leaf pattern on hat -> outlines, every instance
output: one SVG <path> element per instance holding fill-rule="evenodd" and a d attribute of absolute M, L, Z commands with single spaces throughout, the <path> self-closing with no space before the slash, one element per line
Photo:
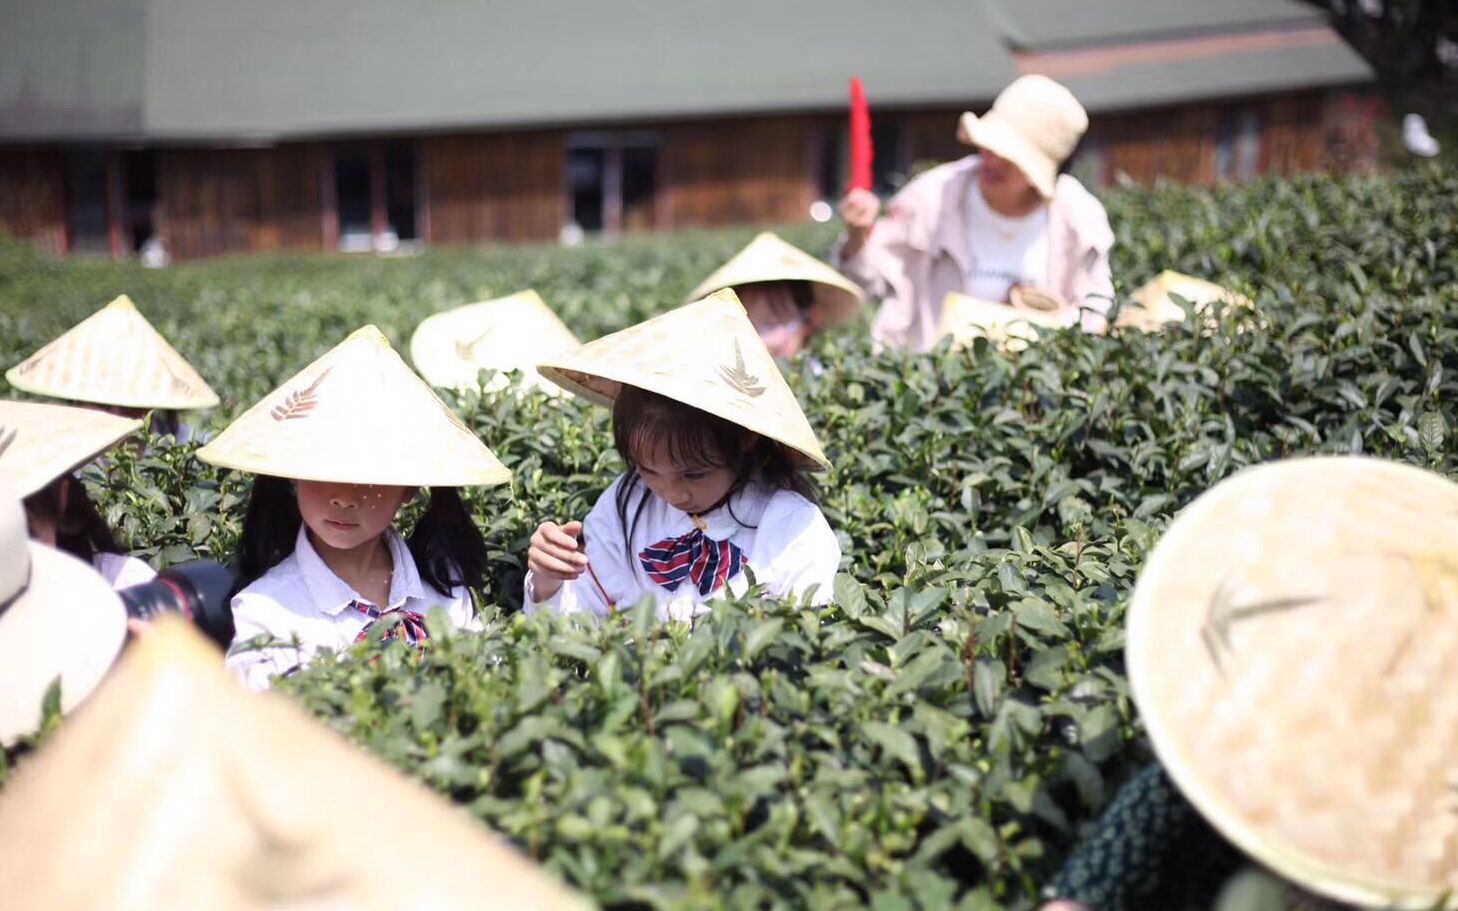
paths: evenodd
<path fill-rule="evenodd" d="M 722 378 L 735 390 L 749 397 L 757 397 L 765 392 L 766 387 L 759 384 L 759 378 L 747 371 L 740 344 L 736 339 L 735 344 L 735 363 L 733 367 L 720 366 L 719 371 Z"/>
<path fill-rule="evenodd" d="M 309 386 L 291 393 L 285 399 L 283 403 L 273 408 L 269 413 L 275 421 L 280 421 L 307 418 L 318 404 L 317 395 L 318 388 L 333 368 L 324 369 Z"/>

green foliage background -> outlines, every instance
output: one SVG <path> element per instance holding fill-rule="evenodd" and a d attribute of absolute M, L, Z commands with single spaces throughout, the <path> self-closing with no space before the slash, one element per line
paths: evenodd
<path fill-rule="evenodd" d="M 380 662 L 322 662 L 284 687 L 320 718 L 472 811 L 608 907 L 1025 908 L 1120 781 L 1147 757 L 1122 669 L 1122 615 L 1139 567 L 1173 512 L 1242 465 L 1303 453 L 1371 453 L 1452 473 L 1458 343 L 1458 176 L 1435 168 L 1382 179 L 1262 181 L 1241 188 L 1124 190 L 1106 200 L 1118 235 L 1115 275 L 1129 289 L 1166 267 L 1212 278 L 1251 294 L 1260 317 L 1230 313 L 1214 334 L 1178 325 L 1159 335 L 1057 333 L 1012 356 L 983 348 L 917 357 L 873 353 L 861 325 L 824 341 L 822 375 L 796 361 L 790 377 L 836 468 L 823 477 L 824 507 L 846 553 L 833 607 L 818 610 L 747 597 L 685 627 L 661 627 L 639 612 L 605 625 L 517 614 L 525 541 L 540 519 L 582 516 L 619 468 L 604 411 L 538 396 L 468 396 L 454 404 L 515 473 L 513 486 L 467 492 L 493 553 L 491 577 L 480 598 L 489 620 L 481 637 L 440 636 L 423 659 L 392 648 Z M 584 339 L 622 327 L 669 306 L 752 235 L 738 230 L 560 249 L 435 250 L 413 259 L 247 258 L 149 272 L 129 265 L 48 262 L 16 247 L 0 247 L 0 357 L 8 366 L 124 291 L 224 396 L 224 406 L 196 420 L 214 430 L 356 327 L 373 321 L 402 347 L 419 319 L 435 310 L 534 286 Z M 189 447 L 156 446 L 87 478 L 109 517 L 142 555 L 162 564 L 198 554 L 228 557 L 236 539 L 248 480 L 197 464 Z M 795 227 L 789 238 L 823 254 L 834 238 L 828 229 Z"/>

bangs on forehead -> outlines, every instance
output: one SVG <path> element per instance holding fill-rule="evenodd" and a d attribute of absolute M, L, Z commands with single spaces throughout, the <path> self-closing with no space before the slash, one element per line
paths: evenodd
<path fill-rule="evenodd" d="M 745 432 L 736 425 L 692 407 L 640 389 L 624 385 L 614 408 L 614 435 L 616 447 L 624 461 L 635 465 L 648 456 L 657 455 L 682 468 L 723 468 L 735 465 Z"/>

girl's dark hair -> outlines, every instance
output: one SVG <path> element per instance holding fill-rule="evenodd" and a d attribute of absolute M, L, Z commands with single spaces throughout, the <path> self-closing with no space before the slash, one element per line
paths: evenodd
<path fill-rule="evenodd" d="M 82 482 L 74 477 L 67 475 L 52 481 L 49 485 L 24 499 L 26 514 L 55 523 L 57 531 L 56 544 L 57 548 L 89 563 L 100 553 L 115 553 L 123 550 L 113 532 L 90 499 Z M 62 512 L 63 488 L 65 492 L 65 508 Z"/>
<path fill-rule="evenodd" d="M 631 563 L 634 557 L 631 542 L 651 493 L 638 475 L 636 453 L 660 448 L 673 463 L 735 470 L 735 481 L 721 502 L 729 504 L 731 516 L 744 527 L 753 527 L 733 516 L 732 496 L 747 483 L 758 482 L 777 490 L 790 490 L 818 504 L 818 492 L 805 465 L 796 452 L 774 441 L 697 408 L 624 383 L 613 406 L 613 430 L 615 447 L 628 470 L 616 493 L 616 509 Z"/>
<path fill-rule="evenodd" d="M 456 587 L 480 588 L 483 584 L 487 558 L 484 538 L 467 510 L 457 489 L 449 487 L 431 487 L 429 504 L 407 542 L 421 580 L 439 592 L 448 594 Z M 236 591 L 246 587 L 292 553 L 302 521 L 291 482 L 286 479 L 261 475 L 255 478 L 239 547 Z"/>
<path fill-rule="evenodd" d="M 760 288 L 771 294 L 776 291 L 781 290 L 786 291 L 797 308 L 802 315 L 808 313 L 814 304 L 815 296 L 815 290 L 813 284 L 806 280 L 775 280 L 769 281 L 744 283 L 737 288 Z"/>

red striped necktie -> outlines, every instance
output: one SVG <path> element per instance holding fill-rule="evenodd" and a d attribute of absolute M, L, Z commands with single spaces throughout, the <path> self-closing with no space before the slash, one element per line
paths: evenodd
<path fill-rule="evenodd" d="M 651 579 L 673 593 L 685 581 L 691 582 L 702 596 L 707 597 L 741 572 L 748 561 L 739 547 L 728 541 L 716 541 L 705 536 L 701 530 L 697 529 L 684 535 L 664 539 L 643 549 L 639 555 L 640 563 Z"/>

